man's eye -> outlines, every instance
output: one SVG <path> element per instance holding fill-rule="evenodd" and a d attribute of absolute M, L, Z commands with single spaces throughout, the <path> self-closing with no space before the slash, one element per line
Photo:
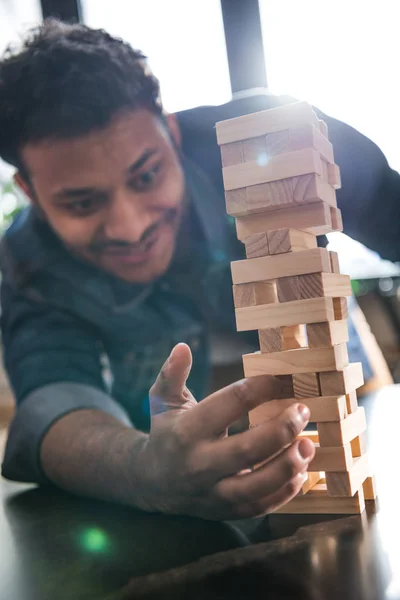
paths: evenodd
<path fill-rule="evenodd" d="M 72 203 L 67 205 L 68 210 L 73 213 L 82 215 L 91 213 L 95 209 L 97 202 L 93 199 L 83 199 L 81 200 L 75 201 Z"/>
<path fill-rule="evenodd" d="M 134 178 L 131 185 L 139 189 L 145 189 L 150 188 L 157 182 L 159 174 L 161 170 L 161 163 L 158 163 L 150 169 L 141 173 Z"/>

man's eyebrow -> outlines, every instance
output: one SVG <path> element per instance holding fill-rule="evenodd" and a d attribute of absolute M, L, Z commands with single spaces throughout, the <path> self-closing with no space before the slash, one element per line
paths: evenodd
<path fill-rule="evenodd" d="M 150 158 L 155 154 L 157 153 L 157 149 L 155 148 L 147 148 L 142 154 L 136 161 L 129 166 L 128 171 L 131 174 L 140 169 L 147 161 Z"/>

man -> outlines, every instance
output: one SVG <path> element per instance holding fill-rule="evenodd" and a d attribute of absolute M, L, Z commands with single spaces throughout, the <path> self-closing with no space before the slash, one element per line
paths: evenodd
<path fill-rule="evenodd" d="M 148 72 L 142 55 L 104 32 L 48 21 L 27 39 L 21 52 L 7 55 L 0 65 L 0 156 L 17 168 L 16 180 L 31 200 L 31 208 L 19 217 L 4 237 L 2 251 L 2 325 L 5 365 L 19 406 L 10 431 L 2 472 L 8 478 L 54 484 L 76 493 L 120 502 L 146 510 L 190 514 L 219 520 L 268 513 L 297 494 L 314 451 L 312 444 L 295 438 L 308 422 L 309 409 L 298 403 L 262 426 L 228 437 L 227 428 L 254 406 L 280 395 L 279 381 L 267 376 L 235 383 L 196 404 L 206 393 L 209 357 L 209 333 L 216 329 L 234 332 L 229 262 L 243 253 L 226 216 L 221 188 L 221 167 L 214 129 L 215 121 L 272 106 L 288 100 L 265 97 L 182 113 L 175 118 L 163 116 L 156 79 Z M 382 154 L 373 144 L 343 124 L 327 119 L 345 184 L 341 201 L 349 232 L 390 256 L 395 250 L 385 245 L 368 221 L 381 190 L 383 202 L 389 202 L 400 189 L 399 178 L 389 168 Z M 391 222 L 386 234 L 397 241 L 398 225 Z M 266 461 L 262 468 L 252 472 L 252 465 Z"/>

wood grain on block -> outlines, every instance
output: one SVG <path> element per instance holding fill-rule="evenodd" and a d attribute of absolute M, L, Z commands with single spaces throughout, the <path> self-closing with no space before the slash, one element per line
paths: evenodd
<path fill-rule="evenodd" d="M 321 514 L 325 515 L 332 514 L 361 514 L 365 508 L 364 494 L 362 487 L 353 497 L 331 497 L 327 495 L 326 483 L 319 483 L 314 486 L 306 495 L 302 496 L 297 495 L 284 506 L 275 511 L 275 514 Z"/>
<path fill-rule="evenodd" d="M 340 189 L 341 187 L 341 183 L 340 170 L 337 164 L 328 164 L 328 183 L 335 189 Z"/>
<path fill-rule="evenodd" d="M 225 192 L 225 197 L 226 211 L 229 215 L 236 216 L 243 216 L 248 214 L 247 201 L 247 193 L 246 188 L 242 188 L 238 189 Z"/>
<path fill-rule="evenodd" d="M 245 241 L 246 258 L 255 258 L 263 256 L 267 256 L 270 254 L 269 250 L 267 233 L 260 233 L 249 236 Z"/>
<path fill-rule="evenodd" d="M 339 422 L 319 423 L 317 425 L 320 446 L 341 446 L 351 442 L 356 437 L 366 430 L 366 425 L 365 412 L 363 408 L 359 406 L 357 412 L 350 414 L 344 420 Z"/>
<path fill-rule="evenodd" d="M 303 348 L 307 346 L 307 340 L 305 328 L 304 324 L 297 325 L 281 327 L 282 343 L 282 350 L 290 350 L 299 348 Z"/>
<path fill-rule="evenodd" d="M 277 328 L 262 329 L 258 331 L 260 348 L 261 353 L 280 352 L 282 349 L 282 340 L 281 331 L 279 327 Z"/>
<path fill-rule="evenodd" d="M 315 455 L 308 468 L 313 471 L 336 472 L 347 472 L 353 467 L 353 460 L 350 443 L 340 447 L 320 447 L 317 443 L 315 450 Z"/>
<path fill-rule="evenodd" d="M 235 142 L 223 145 L 220 147 L 221 155 L 222 166 L 226 167 L 239 164 L 244 162 L 243 143 L 240 141 Z"/>
<path fill-rule="evenodd" d="M 367 454 L 363 456 L 353 459 L 353 465 L 349 472 L 326 472 L 326 483 L 329 496 L 336 497 L 352 496 L 362 487 L 364 482 L 370 474 L 370 471 Z"/>
<path fill-rule="evenodd" d="M 330 141 L 323 135 L 322 135 L 317 126 L 313 125 L 305 125 L 301 127 L 291 129 L 288 145 L 288 150 L 293 151 L 311 147 L 315 149 L 327 163 L 334 163 L 333 147 Z"/>
<path fill-rule="evenodd" d="M 345 300 L 345 296 L 351 296 L 352 292 L 350 278 L 348 275 L 325 272 L 325 273 L 318 272 L 310 273 L 299 276 L 300 295 L 302 299 L 312 298 L 324 296 L 325 297 L 337 298 L 341 297 Z M 338 314 L 344 303 L 337 302 L 338 308 Z M 329 263 L 329 270 L 330 268 L 330 261 Z"/>
<path fill-rule="evenodd" d="M 333 231 L 339 231 L 339 232 L 343 231 L 343 224 L 342 217 L 340 209 L 330 206 L 331 218 L 332 223 Z"/>
<path fill-rule="evenodd" d="M 250 307 L 250 306 L 265 305 L 278 302 L 276 287 L 275 282 L 268 281 L 266 282 L 260 282 L 254 283 L 233 285 L 233 295 L 235 308 Z"/>
<path fill-rule="evenodd" d="M 299 300 L 301 299 L 298 276 L 294 276 L 292 277 L 286 277 L 280 278 L 276 280 L 276 284 L 278 300 L 280 302 L 287 302 Z"/>
<path fill-rule="evenodd" d="M 267 354 L 256 353 L 243 355 L 243 364 L 245 377 L 249 377 L 266 374 L 275 375 L 279 375 L 301 373 L 305 373 L 313 371 L 328 371 L 336 368 L 341 369 L 348 361 L 346 345 L 340 345 L 331 348 L 315 349 L 302 348 Z"/>
<path fill-rule="evenodd" d="M 315 235 L 306 232 L 293 229 L 281 229 L 267 232 L 269 249 L 271 255 L 290 252 L 297 252 L 309 249 L 317 248 L 317 240 Z"/>
<path fill-rule="evenodd" d="M 351 393 L 346 394 L 346 405 L 348 413 L 350 414 L 357 411 L 358 407 L 358 402 L 357 395 L 356 391 L 349 392 Z"/>
<path fill-rule="evenodd" d="M 288 152 L 289 150 L 290 134 L 290 130 L 286 128 L 286 130 L 274 132 L 274 133 L 267 134 L 265 139 L 266 143 L 267 156 L 272 156 Z"/>
<path fill-rule="evenodd" d="M 328 298 L 318 298 L 316 299 L 298 301 L 281 304 L 268 304 L 259 306 L 238 308 L 235 310 L 237 331 L 246 331 L 317 322 L 333 320 L 333 308 L 332 299 Z M 336 395 L 335 391 L 334 393 L 324 395 Z M 337 395 L 341 395 L 340 391 Z"/>
<path fill-rule="evenodd" d="M 339 297 L 341 298 L 333 298 L 333 302 L 334 310 L 335 320 L 344 320 L 348 319 L 349 314 L 348 311 L 348 307 L 347 298 L 343 297 Z"/>
<path fill-rule="evenodd" d="M 255 161 L 259 164 L 263 164 L 267 161 L 267 157 L 266 136 L 261 136 L 247 139 L 242 142 L 243 150 L 244 162 L 251 162 Z"/>
<path fill-rule="evenodd" d="M 296 261 L 291 254 L 281 254 L 270 256 L 235 261 L 231 263 L 232 280 L 234 284 L 251 283 L 259 281 L 274 280 L 282 276 L 283 272 L 287 276 L 292 276 L 325 271 L 329 273 L 330 267 L 330 263 L 328 251 L 323 248 L 317 248 L 313 249 L 300 251 L 296 253 Z"/>
<path fill-rule="evenodd" d="M 298 102 L 270 109 L 226 120 L 216 123 L 217 141 L 219 145 L 230 143 L 271 133 L 307 124 L 313 124 L 318 125 L 318 119 L 311 105 L 305 102 Z"/>
<path fill-rule="evenodd" d="M 309 373 L 297 374 L 293 375 L 293 380 L 294 396 L 297 398 L 307 398 L 312 397 L 321 396 L 320 389 L 318 373 Z"/>
<path fill-rule="evenodd" d="M 236 218 L 236 224 L 237 236 L 240 241 L 244 241 L 250 235 L 288 227 L 289 228 L 295 228 L 312 233 L 316 235 L 322 235 L 333 231 L 331 215 L 329 206 L 321 201 L 304 206 L 299 206 L 276 210 L 267 213 L 253 214 Z"/>
<path fill-rule="evenodd" d="M 298 494 L 299 495 L 304 495 L 308 493 L 310 489 L 311 489 L 320 481 L 322 476 L 324 474 L 318 471 L 316 472 L 308 471 L 307 474 L 307 478 L 300 490 Z"/>
<path fill-rule="evenodd" d="M 360 435 L 351 440 L 351 444 L 352 456 L 355 457 L 361 456 L 367 452 L 367 436 L 366 431 L 363 431 Z"/>
<path fill-rule="evenodd" d="M 320 374 L 321 395 L 345 395 L 355 390 L 363 385 L 364 381 L 362 367 L 362 363 L 351 363 L 342 370 L 337 372 L 326 373 Z"/>
<path fill-rule="evenodd" d="M 315 348 L 333 345 L 343 343 L 348 343 L 349 338 L 347 322 L 344 320 L 342 321 L 334 321 L 307 325 L 308 344 L 310 348 Z"/>
<path fill-rule="evenodd" d="M 336 274 L 340 274 L 340 267 L 338 253 L 334 251 L 329 251 L 330 258 L 331 264 L 331 269 L 332 273 Z"/>
<path fill-rule="evenodd" d="M 236 224 L 237 236 L 240 241 L 244 241 L 249 235 L 287 227 L 291 228 L 295 228 L 312 233 L 315 235 L 323 235 L 333 231 L 332 222 L 329 206 L 321 201 L 304 206 L 300 206 L 285 208 L 280 208 L 273 211 L 247 215 L 236 218 Z"/>
<path fill-rule="evenodd" d="M 305 204 L 315 202 L 316 200 L 320 200 L 331 206 L 332 208 L 336 208 L 337 204 L 335 191 L 329 184 L 324 181 L 322 177 L 316 174 L 308 174 L 291 178 L 292 184 L 293 200 L 291 201 L 295 204 Z"/>
<path fill-rule="evenodd" d="M 367 477 L 363 484 L 363 488 L 364 494 L 366 500 L 374 500 L 377 496 L 376 485 L 375 480 L 373 476 L 368 476 L 370 477 Z"/>
<path fill-rule="evenodd" d="M 312 149 L 299 150 L 301 151 L 292 152 L 271 157 L 264 163 L 257 161 L 247 162 L 222 168 L 224 190 L 230 190 L 280 180 L 310 173 L 314 173 L 321 174 L 321 159 L 319 153 Z"/>
<path fill-rule="evenodd" d="M 278 209 L 281 207 L 293 205 L 293 193 L 292 180 L 290 179 L 285 179 L 252 186 L 246 188 L 247 194 L 247 208 L 248 214 L 265 212 Z"/>
<path fill-rule="evenodd" d="M 325 397 L 293 398 L 293 392 L 291 397 L 286 397 L 270 401 L 267 403 L 263 404 L 249 412 L 250 423 L 254 425 L 264 422 L 268 418 L 273 418 L 277 416 L 284 410 L 293 404 L 298 403 L 306 405 L 310 411 L 310 422 L 328 422 L 341 420 L 346 417 L 345 397 Z M 323 470 L 323 468 L 318 467 L 310 470 Z M 350 458 L 352 455 L 350 445 L 349 447 Z M 339 467 L 331 470 L 341 470 Z M 334 448 L 335 453 L 337 449 Z"/>

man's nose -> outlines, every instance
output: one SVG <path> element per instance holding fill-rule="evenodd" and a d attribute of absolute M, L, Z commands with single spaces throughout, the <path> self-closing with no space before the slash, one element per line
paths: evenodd
<path fill-rule="evenodd" d="M 133 244 L 140 242 L 144 232 L 151 226 L 153 220 L 150 213 L 146 208 L 144 204 L 126 191 L 122 191 L 114 195 L 105 217 L 104 230 L 106 238 L 123 241 Z"/>

